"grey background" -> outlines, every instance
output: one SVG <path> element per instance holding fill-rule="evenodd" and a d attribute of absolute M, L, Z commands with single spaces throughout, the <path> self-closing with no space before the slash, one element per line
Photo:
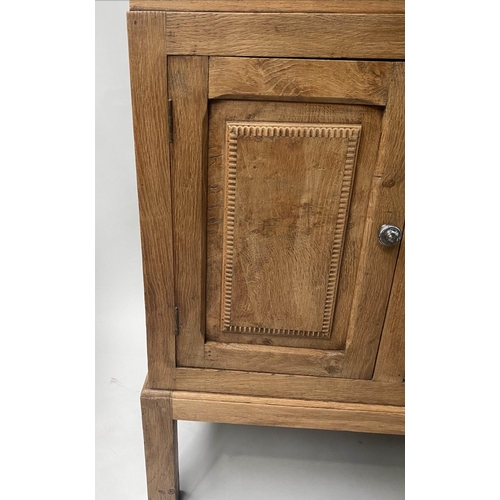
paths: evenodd
<path fill-rule="evenodd" d="M 96 500 L 135 500 L 147 498 L 139 400 L 140 391 L 146 372 L 145 328 L 137 197 L 136 190 L 125 14 L 128 8 L 127 1 L 100 1 L 95 3 L 96 13 Z M 185 500 L 315 499 L 398 500 L 404 498 L 404 437 L 396 436 L 242 426 L 189 422 L 179 422 L 180 481 Z"/>

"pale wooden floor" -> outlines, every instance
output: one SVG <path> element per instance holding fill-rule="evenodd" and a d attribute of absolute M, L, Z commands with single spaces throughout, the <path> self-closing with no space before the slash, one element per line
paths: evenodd
<path fill-rule="evenodd" d="M 96 318 L 96 500 L 147 500 L 139 402 L 139 395 L 146 372 L 144 313 L 130 104 L 125 21 L 126 1 L 96 1 L 96 101 L 96 153 L 97 159 L 96 182 L 96 266 Z M 399 500 L 404 498 L 404 437 L 200 423 L 179 422 L 179 437 L 181 489 L 186 491 L 185 500 L 252 500 L 256 499 L 289 500 L 300 499 L 379 500 Z"/>

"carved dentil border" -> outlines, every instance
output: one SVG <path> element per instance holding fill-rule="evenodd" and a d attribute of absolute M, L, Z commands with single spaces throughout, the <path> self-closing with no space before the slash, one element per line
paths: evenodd
<path fill-rule="evenodd" d="M 223 300 L 222 321 L 223 331 L 229 332 L 329 338 L 330 334 L 337 289 L 343 244 L 357 153 L 361 129 L 361 125 L 348 125 L 302 124 L 243 122 L 227 122 L 226 127 L 226 176 L 225 221 L 224 235 L 225 243 L 225 252 L 223 256 L 223 288 L 222 292 Z M 234 233 L 237 168 L 237 153 L 238 139 L 242 136 L 269 137 L 275 136 L 286 137 L 319 137 L 348 139 L 347 151 L 343 174 L 338 213 L 334 233 L 326 297 L 321 331 L 317 331 L 237 326 L 231 324 L 231 309 L 234 254 Z"/>

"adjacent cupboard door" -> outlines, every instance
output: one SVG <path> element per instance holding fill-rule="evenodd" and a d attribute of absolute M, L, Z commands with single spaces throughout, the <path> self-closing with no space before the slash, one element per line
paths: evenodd
<path fill-rule="evenodd" d="M 404 63 L 289 59 L 168 56 L 167 82 L 171 111 L 169 127 L 172 186 L 175 301 L 177 312 L 176 366 L 367 379 L 372 378 L 400 246 L 385 247 L 378 242 L 378 228 L 385 223 L 404 227 Z"/>

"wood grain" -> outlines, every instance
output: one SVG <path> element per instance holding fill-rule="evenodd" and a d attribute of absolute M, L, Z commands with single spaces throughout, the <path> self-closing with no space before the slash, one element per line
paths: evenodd
<path fill-rule="evenodd" d="M 205 367 L 210 368 L 219 368 L 244 371 L 309 375 L 328 377 L 338 375 L 341 370 L 344 355 L 344 351 L 336 351 L 256 345 L 248 345 L 237 343 L 228 344 L 208 341 L 205 345 Z"/>
<path fill-rule="evenodd" d="M 361 129 L 359 125 L 268 122 L 238 122 L 226 122 L 225 208 L 223 254 L 223 311 L 222 324 L 225 331 L 274 335 L 316 336 L 329 337 L 330 333 L 347 218 Z"/>
<path fill-rule="evenodd" d="M 178 500 L 179 483 L 176 419 L 404 434 L 404 247 L 384 248 L 377 241 L 378 227 L 387 222 L 404 228 L 404 63 L 386 61 L 404 59 L 404 2 L 396 0 L 248 0 L 131 0 L 131 9 L 160 9 L 127 14 L 134 129 L 144 275 L 149 373 L 141 398 L 149 500 Z M 347 182 L 339 162 L 333 162 L 333 174 L 322 161 L 340 153 L 325 140 L 315 149 L 291 130 L 333 127 L 360 127 L 355 175 Z M 229 128 L 256 122 L 276 125 L 280 132 L 263 138 L 257 134 L 236 134 L 235 180 L 228 176 L 231 151 L 225 143 Z M 311 253 L 312 266 L 290 241 L 295 237 L 301 249 L 305 248 L 306 234 L 312 242 L 333 241 L 331 250 L 341 248 L 334 279 L 323 254 Z M 279 329 L 327 331 L 331 338 L 272 335 L 270 317 Z M 225 280 L 232 283 L 229 325 L 241 327 L 243 331 L 224 331 Z M 348 207 L 338 238 L 324 228 L 336 226 L 341 203 Z M 280 221 L 281 238 L 263 237 L 273 216 Z M 226 231 L 232 202 L 238 215 L 233 236 Z M 277 300 L 279 286 L 257 280 L 260 271 L 279 280 L 283 293 Z M 289 269 L 282 248 L 299 257 L 299 269 Z M 173 102 L 173 128 L 168 127 L 168 98 Z M 179 337 L 175 338 L 175 307 L 179 309 Z M 232 201 L 229 185 L 234 180 L 238 198 Z M 231 244 L 232 252 L 236 266 L 226 266 Z M 308 288 L 306 274 L 319 289 Z M 336 61 L 319 59 L 362 59 L 366 61 Z M 284 187 L 289 180 L 301 189 Z M 288 319 L 299 326 L 286 327 Z M 341 189 L 333 198 L 333 186 Z M 270 147 L 262 146 L 270 136 Z M 286 164 L 288 177 L 280 169 Z M 257 334 L 251 328 L 265 329 Z"/>
<path fill-rule="evenodd" d="M 142 417 L 147 479 L 148 500 L 178 500 L 179 486 L 177 423 L 174 419 L 173 414 L 171 394 L 169 391 L 151 391 L 143 389 L 141 396 Z"/>
<path fill-rule="evenodd" d="M 173 265 L 171 195 L 167 121 L 166 59 L 166 28 L 164 14 L 152 13 L 127 13 L 128 26 L 130 69 L 138 193 L 140 215 L 147 336 L 147 345 L 150 386 L 158 388 L 170 388 L 172 384 L 175 363 Z"/>
<path fill-rule="evenodd" d="M 380 105 L 385 105 L 387 101 L 387 91 L 393 64 L 386 62 L 344 61 L 301 59 L 210 57 L 209 70 L 209 98 L 223 98 L 288 100 L 314 102 L 329 102 Z"/>
<path fill-rule="evenodd" d="M 315 402 L 300 400 L 236 396 L 175 391 L 172 395 L 173 414 L 175 419 L 239 424 L 302 428 L 395 434 L 404 434 L 404 408 L 395 406 L 387 406 L 330 402 Z"/>
<path fill-rule="evenodd" d="M 404 63 L 396 63 L 387 107 L 384 115 L 378 160 L 372 185 L 370 203 L 368 211 L 362 255 L 356 281 L 356 293 L 354 298 L 346 348 L 346 360 L 343 367 L 343 376 L 350 378 L 372 378 L 375 358 L 378 348 L 397 259 L 399 246 L 385 247 L 378 242 L 377 232 L 382 224 L 394 224 L 402 229 L 404 222 Z"/>
<path fill-rule="evenodd" d="M 171 146 L 171 160 L 173 195 L 173 226 L 174 234 L 176 304 L 179 309 L 179 335 L 177 341 L 177 362 L 183 365 L 188 357 L 197 365 L 203 361 L 203 346 L 205 334 L 205 278 L 206 244 L 205 240 L 206 188 L 207 119 L 208 57 L 168 57 L 168 81 L 169 93 L 173 103 L 173 142 Z"/>
<path fill-rule="evenodd" d="M 210 109 L 207 215 L 207 338 L 225 343 L 238 342 L 297 347 L 310 347 L 320 349 L 344 349 L 357 266 L 360 253 L 371 181 L 376 161 L 381 119 L 381 113 L 377 108 L 369 107 L 298 103 L 280 103 L 249 101 L 215 101 Z M 225 189 L 225 130 L 226 124 L 250 119 L 256 122 L 271 120 L 283 123 L 308 123 L 361 125 L 362 129 L 349 213 L 340 270 L 331 340 L 296 338 L 290 335 L 283 340 L 274 335 L 263 333 L 255 334 L 224 332 L 220 314 L 223 307 L 221 303 L 223 268 L 222 262 L 224 234 L 223 230 Z M 254 193 L 242 191 L 239 195 L 243 203 L 256 207 L 252 212 L 257 218 L 262 216 L 261 205 L 268 204 L 271 211 L 280 209 L 279 201 L 282 191 L 286 193 L 295 177 L 289 178 L 290 152 L 286 151 L 280 158 L 273 156 L 275 167 L 280 167 L 285 174 L 275 176 L 276 180 L 264 183 L 261 194 L 258 190 Z M 303 218 L 295 226 L 290 219 L 294 212 L 284 213 L 282 218 L 277 217 L 274 226 L 268 224 L 266 231 L 290 231 L 294 234 L 315 217 L 314 207 L 317 201 L 314 197 L 310 201 L 309 212 L 304 209 Z M 251 246 L 270 265 L 273 261 L 279 268 L 283 259 L 273 259 L 270 252 L 263 252 L 257 243 L 251 241 L 259 232 L 246 234 L 246 216 L 241 217 L 241 230 L 245 237 L 240 253 L 247 255 Z M 288 294 L 290 303 L 295 303 L 295 296 L 308 305 L 307 293 L 291 286 L 288 291 L 281 286 L 281 279 L 277 279 L 278 274 L 272 270 L 267 277 L 270 286 L 276 286 L 276 294 Z M 321 164 L 321 147 L 319 153 L 315 148 L 307 162 L 298 154 L 299 164 Z M 318 304 L 324 308 L 315 314 L 319 319 L 321 329 L 324 317 L 325 299 L 323 294 L 323 299 L 311 304 L 311 312 Z M 250 312 L 266 316 L 269 308 L 252 308 Z M 300 193 L 288 200 L 290 209 L 302 198 Z M 297 175 L 316 175 L 313 170 L 300 168 Z M 307 267 L 308 280 L 314 273 L 314 267 Z M 250 171 L 249 190 L 256 176 Z M 242 287 L 248 281 L 252 286 L 252 279 L 241 280 Z M 264 195 L 272 184 L 277 188 Z M 325 291 L 328 283 L 317 280 L 317 284 L 323 283 Z M 329 276 L 328 263 L 323 276 Z M 335 299 L 329 302 L 333 309 Z M 244 206 L 242 212 L 246 213 L 248 207 Z M 334 227 L 334 218 L 329 226 Z M 242 308 L 247 301 L 242 299 Z M 308 183 L 302 183 L 305 190 Z M 265 162 L 265 158 L 261 156 L 261 162 Z M 329 245 L 334 245 L 331 237 Z M 316 191 L 322 193 L 320 186 Z M 281 243 L 282 237 L 275 246 Z"/>
<path fill-rule="evenodd" d="M 196 11 L 247 12 L 322 12 L 345 13 L 404 13 L 405 9 L 404 0 L 130 0 L 130 10 Z"/>
<path fill-rule="evenodd" d="M 403 234 L 395 273 L 381 339 L 374 372 L 373 380 L 388 382 L 403 382 L 405 374 L 405 339 L 404 335 L 405 323 L 405 238 Z"/>
<path fill-rule="evenodd" d="M 229 13 L 171 12 L 167 18 L 167 46 L 169 54 L 178 55 L 210 55 L 219 56 L 325 58 L 384 59 L 404 59 L 404 14 L 299 14 Z"/>
<path fill-rule="evenodd" d="M 405 386 L 400 383 L 388 383 L 365 380 L 319 377 L 224 370 L 189 368 L 176 368 L 175 389 L 183 391 L 196 391 L 214 393 L 222 392 L 229 394 L 282 398 L 374 404 L 404 406 Z"/>

